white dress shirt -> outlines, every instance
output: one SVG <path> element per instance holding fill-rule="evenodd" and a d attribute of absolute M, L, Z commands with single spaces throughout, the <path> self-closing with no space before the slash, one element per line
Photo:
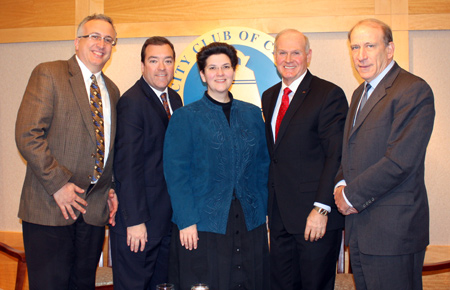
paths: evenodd
<path fill-rule="evenodd" d="M 102 104 L 104 127 L 105 150 L 104 155 L 104 164 L 106 165 L 107 160 L 109 155 L 111 128 L 111 105 L 109 96 L 101 71 L 94 74 L 97 80 L 97 83 L 100 89 L 102 100 Z M 80 59 L 76 56 L 77 61 L 81 69 L 86 90 L 88 98 L 87 100 L 89 105 L 90 99 L 90 87 L 92 82 L 91 77 L 93 73 L 88 69 Z"/>

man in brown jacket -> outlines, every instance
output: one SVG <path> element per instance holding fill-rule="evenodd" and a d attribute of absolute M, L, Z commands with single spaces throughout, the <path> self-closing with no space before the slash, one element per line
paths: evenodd
<path fill-rule="evenodd" d="M 16 125 L 16 141 L 19 151 L 27 162 L 27 169 L 19 209 L 19 216 L 22 220 L 24 244 L 27 260 L 30 289 L 60 290 L 65 289 L 94 289 L 96 267 L 101 253 L 104 236 L 104 225 L 108 223 L 114 224 L 114 217 L 117 210 L 117 198 L 112 188 L 112 163 L 116 113 L 115 109 L 120 93 L 115 84 L 101 72 L 110 57 L 112 49 L 116 42 L 116 33 L 111 19 L 107 15 L 94 15 L 85 18 L 79 25 L 75 42 L 76 55 L 66 61 L 56 61 L 38 65 L 32 73 L 19 110 Z"/>

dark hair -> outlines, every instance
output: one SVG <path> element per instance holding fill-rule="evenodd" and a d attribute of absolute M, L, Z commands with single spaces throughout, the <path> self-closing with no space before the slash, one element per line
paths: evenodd
<path fill-rule="evenodd" d="M 366 25 L 375 28 L 381 28 L 381 29 L 383 33 L 383 40 L 385 45 L 388 46 L 390 42 L 393 42 L 393 36 L 391 28 L 385 23 L 377 19 L 373 18 L 368 18 L 370 19 L 365 19 L 360 21 L 349 31 L 348 36 L 348 40 L 351 41 L 351 35 L 354 29 L 359 26 L 362 25 Z"/>
<path fill-rule="evenodd" d="M 86 23 L 93 20 L 102 20 L 108 22 L 112 27 L 116 35 L 114 37 L 118 36 L 117 35 L 117 33 L 113 23 L 113 21 L 110 17 L 103 14 L 94 14 L 86 17 L 82 20 L 78 26 L 77 31 L 77 35 L 79 36 L 83 33 L 80 33 L 81 30 Z"/>
<path fill-rule="evenodd" d="M 211 55 L 224 54 L 228 56 L 231 62 L 233 70 L 235 70 L 238 63 L 237 51 L 234 47 L 226 43 L 220 42 L 213 42 L 208 45 L 203 47 L 197 54 L 197 64 L 199 71 L 204 72 L 206 65 L 206 61 Z"/>
<path fill-rule="evenodd" d="M 144 63 L 145 63 L 145 53 L 147 46 L 151 45 L 162 46 L 167 44 L 168 45 L 171 47 L 173 54 L 173 58 L 175 61 L 175 50 L 173 45 L 167 38 L 159 36 L 155 36 L 148 38 L 145 42 L 142 47 L 141 54 L 141 62 Z"/>

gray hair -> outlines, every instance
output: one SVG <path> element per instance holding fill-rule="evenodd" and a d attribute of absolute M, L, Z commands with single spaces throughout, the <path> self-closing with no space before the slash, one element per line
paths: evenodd
<path fill-rule="evenodd" d="M 298 30 L 289 28 L 290 29 L 285 29 L 278 33 L 276 37 L 275 36 L 274 47 L 274 53 L 276 52 L 277 46 L 277 42 L 280 36 L 286 33 L 291 32 L 297 33 L 301 34 L 304 38 L 305 44 L 305 52 L 308 52 L 310 49 L 310 45 L 308 37 L 307 37 L 302 33 L 299 31 Z"/>
<path fill-rule="evenodd" d="M 77 35 L 79 36 L 84 25 L 85 24 L 90 21 L 95 20 L 102 20 L 107 22 L 110 23 L 116 35 L 114 37 L 118 36 L 117 35 L 117 33 L 113 23 L 113 21 L 110 17 L 103 14 L 94 14 L 86 17 L 81 21 L 77 29 Z"/>

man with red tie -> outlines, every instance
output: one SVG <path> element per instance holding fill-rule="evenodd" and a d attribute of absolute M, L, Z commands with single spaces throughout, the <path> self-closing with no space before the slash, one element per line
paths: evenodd
<path fill-rule="evenodd" d="M 282 77 L 282 81 L 264 92 L 262 98 L 262 104 L 266 125 L 266 137 L 271 160 L 269 175 L 269 196 L 268 209 L 270 233 L 271 279 L 271 286 L 273 290 L 281 289 L 285 290 L 298 289 L 334 289 L 336 264 L 344 221 L 343 217 L 336 209 L 333 197 L 334 178 L 340 165 L 343 129 L 348 106 L 344 92 L 338 86 L 312 75 L 307 68 L 312 54 L 307 37 L 297 30 L 287 29 L 279 33 L 275 39 L 274 56 L 278 72 Z"/>

